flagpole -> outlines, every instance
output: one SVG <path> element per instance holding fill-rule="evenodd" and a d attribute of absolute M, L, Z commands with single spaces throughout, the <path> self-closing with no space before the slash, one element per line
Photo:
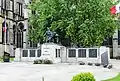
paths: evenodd
<path fill-rule="evenodd" d="M 6 51 L 6 15 L 5 18 L 5 25 L 4 36 L 5 48 L 5 53 Z"/>

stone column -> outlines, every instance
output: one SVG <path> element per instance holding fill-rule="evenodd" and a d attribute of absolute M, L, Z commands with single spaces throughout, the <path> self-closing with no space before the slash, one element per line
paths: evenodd
<path fill-rule="evenodd" d="M 119 56 L 118 55 L 118 29 L 116 29 L 114 34 L 113 37 L 113 57 Z"/>

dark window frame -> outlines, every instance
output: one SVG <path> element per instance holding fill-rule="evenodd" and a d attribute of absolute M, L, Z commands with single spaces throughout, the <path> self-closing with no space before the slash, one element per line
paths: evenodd
<path fill-rule="evenodd" d="M 98 54 L 97 56 L 97 49 L 89 49 L 89 58 L 97 58 Z M 95 54 L 93 53 L 96 52 Z M 90 52 L 90 50 L 91 50 L 91 51 Z M 91 54 L 90 55 L 90 53 L 91 53 Z"/>
<path fill-rule="evenodd" d="M 19 2 L 17 2 L 18 7 L 18 11 L 17 15 L 18 13 L 18 18 L 19 20 L 22 19 L 23 15 L 23 4 Z"/>
<path fill-rule="evenodd" d="M 68 57 L 71 58 L 75 58 L 76 57 L 76 49 L 68 49 Z M 75 54 L 73 54 L 73 50 L 75 53 Z"/>
<path fill-rule="evenodd" d="M 15 46 L 16 40 L 16 25 L 13 25 L 13 43 Z"/>
<path fill-rule="evenodd" d="M 24 30 L 23 32 L 24 26 L 24 25 L 21 21 L 18 25 L 17 32 L 17 43 L 16 41 L 17 45 L 17 48 L 23 48 L 23 34 Z"/>
<path fill-rule="evenodd" d="M 78 49 L 78 58 L 86 58 L 87 57 L 86 53 L 86 49 Z M 84 50 L 84 51 L 83 52 L 83 50 Z M 84 53 L 86 54 L 83 54 Z"/>
<path fill-rule="evenodd" d="M 29 55 L 30 53 L 29 57 L 37 57 L 36 56 L 36 50 L 29 50 Z M 31 53 L 35 52 L 34 53 L 34 54 Z M 33 55 L 34 56 L 32 56 L 32 55 Z"/>
<path fill-rule="evenodd" d="M 22 52 L 22 57 L 28 57 L 28 52 L 28 50 L 24 50 Z M 25 55 L 24 52 L 25 51 L 26 51 L 27 51 L 27 53 L 25 52 Z"/>
<path fill-rule="evenodd" d="M 60 53 L 60 49 L 55 49 L 56 54 L 56 58 L 57 58 L 61 57 Z"/>
<path fill-rule="evenodd" d="M 38 50 L 37 51 L 37 57 L 40 57 L 41 55 L 41 51 L 40 49 Z M 40 51 L 39 53 L 38 51 L 39 51 Z"/>

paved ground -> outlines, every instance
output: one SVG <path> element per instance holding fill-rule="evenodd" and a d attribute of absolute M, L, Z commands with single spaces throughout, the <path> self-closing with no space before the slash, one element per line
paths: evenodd
<path fill-rule="evenodd" d="M 111 62 L 113 66 L 113 67 L 112 71 L 117 72 L 119 72 L 120 74 L 120 60 L 114 60 L 116 59 L 112 60 L 111 61 Z"/>
<path fill-rule="evenodd" d="M 93 73 L 96 79 L 96 81 L 101 81 L 101 80 L 110 78 L 116 76 L 118 71 L 115 69 L 117 68 L 111 69 L 106 69 L 102 67 L 92 66 L 85 65 L 83 66 L 76 64 L 69 65 L 67 64 L 61 64 L 45 65 L 35 65 L 31 63 L 19 62 L 14 62 L 10 63 L 0 63 L 0 81 L 42 81 L 41 77 L 42 78 L 43 77 L 46 79 L 43 81 L 71 81 L 73 75 L 75 75 L 81 72 L 89 72 Z M 118 66 L 118 64 L 115 65 Z M 115 70 L 116 70 L 116 71 L 112 71 Z"/>

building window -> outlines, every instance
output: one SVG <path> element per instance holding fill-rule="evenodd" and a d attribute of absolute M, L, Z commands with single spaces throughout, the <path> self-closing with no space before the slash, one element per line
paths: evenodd
<path fill-rule="evenodd" d="M 10 5 L 10 4 L 9 0 L 1 0 L 1 14 L 4 15 L 8 16 L 8 9 Z"/>
<path fill-rule="evenodd" d="M 4 4 L 5 6 L 4 1 L 5 0 L 1 0 L 1 14 L 4 14 L 5 9 L 4 11 Z"/>
<path fill-rule="evenodd" d="M 15 35 L 16 31 L 16 27 L 17 26 L 13 25 L 13 43 L 15 46 L 15 37 L 16 39 Z"/>
<path fill-rule="evenodd" d="M 97 58 L 97 49 L 89 49 L 89 57 L 92 58 Z"/>
<path fill-rule="evenodd" d="M 17 32 L 17 48 L 23 48 L 23 31 L 24 27 L 23 23 L 20 22 L 18 25 Z"/>
<path fill-rule="evenodd" d="M 13 15 L 13 19 L 15 19 L 14 7 L 14 0 L 10 0 L 10 3 L 12 7 L 11 10 Z"/>
<path fill-rule="evenodd" d="M 109 37 L 109 39 L 108 44 L 111 45 L 112 45 L 112 37 Z"/>
<path fill-rule="evenodd" d="M 78 57 L 86 57 L 86 49 L 79 49 L 78 52 Z"/>
<path fill-rule="evenodd" d="M 16 3 L 17 7 L 16 11 L 18 15 L 18 19 L 22 19 L 21 18 L 23 15 L 23 7 L 22 3 L 18 2 L 17 1 L 17 5 Z"/>
<path fill-rule="evenodd" d="M 6 6 L 5 4 L 6 8 L 5 6 L 6 13 L 6 16 L 8 16 L 8 10 L 10 10 L 10 0 L 6 0 Z"/>
<path fill-rule="evenodd" d="M 76 50 L 74 49 L 69 49 L 68 52 L 69 50 L 68 54 L 69 52 L 68 57 L 76 57 Z"/>
<path fill-rule="evenodd" d="M 60 49 L 56 49 L 56 57 L 60 57 Z"/>

